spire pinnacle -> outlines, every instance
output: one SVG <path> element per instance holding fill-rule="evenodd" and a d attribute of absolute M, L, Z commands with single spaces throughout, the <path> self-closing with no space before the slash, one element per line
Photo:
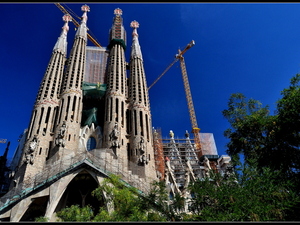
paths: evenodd
<path fill-rule="evenodd" d="M 130 27 L 133 28 L 132 37 L 133 37 L 131 53 L 131 57 L 134 58 L 138 58 L 142 59 L 142 55 L 139 43 L 138 38 L 137 28 L 139 28 L 139 23 L 135 20 L 130 23 Z"/>
<path fill-rule="evenodd" d="M 68 14 L 65 14 L 62 18 L 65 23 L 63 27 L 62 28 L 66 35 L 66 33 L 67 33 L 69 29 L 68 22 L 72 21 L 72 17 Z"/>
<path fill-rule="evenodd" d="M 121 16 L 122 14 L 122 10 L 119 8 L 117 8 L 114 10 L 114 14 L 117 16 Z"/>
<path fill-rule="evenodd" d="M 81 36 L 85 38 L 86 41 L 87 39 L 87 29 L 88 29 L 86 25 L 87 19 L 87 12 L 91 11 L 90 10 L 90 7 L 85 4 L 85 5 L 82 6 L 81 9 L 84 13 L 83 12 L 81 23 L 76 33 L 76 36 Z"/>
<path fill-rule="evenodd" d="M 58 50 L 66 54 L 67 48 L 67 33 L 69 30 L 68 22 L 71 21 L 71 16 L 69 14 L 65 14 L 62 18 L 65 23 L 63 27 L 62 26 L 62 31 L 60 36 L 57 41 L 53 49 L 54 50 Z"/>
<path fill-rule="evenodd" d="M 123 47 L 124 51 L 126 48 L 126 32 L 123 26 L 123 20 L 121 16 L 122 15 L 122 11 L 120 8 L 116 8 L 114 11 L 115 16 L 116 15 L 113 19 L 113 24 L 111 30 L 110 28 L 109 36 L 109 40 L 110 42 L 107 48 L 110 49 L 114 46 L 114 45 L 119 44 Z"/>
<path fill-rule="evenodd" d="M 90 7 L 89 6 L 85 4 L 85 6 L 84 4 L 81 8 L 81 12 L 82 10 L 84 12 L 82 18 L 82 22 L 85 22 L 86 24 L 87 18 L 87 12 L 90 12 Z"/>
<path fill-rule="evenodd" d="M 139 29 L 139 23 L 138 22 L 134 20 L 134 21 L 131 22 L 130 27 L 133 28 L 134 28 L 133 31 L 132 35 L 133 37 L 136 36 L 138 37 L 137 30 L 138 27 Z"/>

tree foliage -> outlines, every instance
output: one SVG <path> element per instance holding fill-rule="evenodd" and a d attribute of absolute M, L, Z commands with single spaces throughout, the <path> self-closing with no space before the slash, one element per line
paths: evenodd
<path fill-rule="evenodd" d="M 57 213 L 57 215 L 61 221 L 89 221 L 93 222 L 120 221 L 166 221 L 166 217 L 162 213 L 168 214 L 168 213 L 165 201 L 166 197 L 166 192 L 162 191 L 163 187 L 153 183 L 154 186 L 148 195 L 144 195 L 135 188 L 128 185 L 115 175 L 111 175 L 109 178 L 105 178 L 103 182 L 91 193 L 100 201 L 105 200 L 106 207 L 101 207 L 95 216 L 93 210 L 90 206 L 83 207 L 75 206 L 68 207 Z"/>
<path fill-rule="evenodd" d="M 293 184 L 289 181 L 280 183 L 276 182 L 279 173 L 265 167 L 261 173 L 255 167 L 244 164 L 242 173 L 238 176 L 233 176 L 228 179 L 226 179 L 218 173 L 211 172 L 210 178 L 206 178 L 202 181 L 197 181 L 189 187 L 190 191 L 194 194 L 194 198 L 191 199 L 190 210 L 194 215 L 190 220 L 199 221 L 280 221 L 288 219 L 289 210 L 296 205 L 299 198 L 293 191 Z"/>
<path fill-rule="evenodd" d="M 227 146 L 227 153 L 235 159 L 239 154 L 243 154 L 246 163 L 254 160 L 257 164 L 258 168 L 268 167 L 275 170 L 280 170 L 285 177 L 298 179 L 300 164 L 300 115 L 299 111 L 300 107 L 300 73 L 291 78 L 290 86 L 281 92 L 282 98 L 277 101 L 277 110 L 271 116 L 267 105 L 264 108 L 259 101 L 251 99 L 247 100 L 245 96 L 240 93 L 232 94 L 228 103 L 228 108 L 222 112 L 225 117 L 229 122 L 232 127 L 224 132 L 225 137 L 229 138 L 230 140 Z"/>
<path fill-rule="evenodd" d="M 254 168 L 263 175 L 266 169 L 272 170 L 277 173 L 277 177 L 273 179 L 276 184 L 293 182 L 293 188 L 289 193 L 296 196 L 295 200 L 296 204 L 288 210 L 286 220 L 299 220 L 300 218 L 296 212 L 300 207 L 299 199 L 300 177 L 300 113 L 300 74 L 296 74 L 290 81 L 290 85 L 281 92 L 282 98 L 277 101 L 277 110 L 271 115 L 267 106 L 263 107 L 259 101 L 251 99 L 247 100 L 245 96 L 240 93 L 232 94 L 229 100 L 227 109 L 222 112 L 225 117 L 229 122 L 232 127 L 224 132 L 225 137 L 229 138 L 229 142 L 227 145 L 227 153 L 232 157 L 235 167 L 239 161 L 239 155 L 242 155 L 246 164 Z M 268 187 L 267 182 L 264 186 Z"/>

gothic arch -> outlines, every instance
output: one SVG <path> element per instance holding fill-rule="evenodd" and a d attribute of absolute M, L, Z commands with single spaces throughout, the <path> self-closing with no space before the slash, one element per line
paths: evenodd
<path fill-rule="evenodd" d="M 48 201 L 49 197 L 50 196 L 42 196 L 44 197 L 39 197 L 34 199 L 25 212 L 20 220 L 21 221 L 33 221 L 38 217 L 44 216 L 44 215 L 46 211 Z"/>
<path fill-rule="evenodd" d="M 97 213 L 98 209 L 102 206 L 104 206 L 104 200 L 100 201 L 95 197 L 92 196 L 91 193 L 94 190 L 99 186 L 98 179 L 92 174 L 87 170 L 85 169 L 80 172 L 70 181 L 65 190 L 55 210 L 56 213 L 66 207 L 70 207 L 72 205 L 78 205 L 82 207 L 89 205 L 96 211 L 93 212 Z"/>

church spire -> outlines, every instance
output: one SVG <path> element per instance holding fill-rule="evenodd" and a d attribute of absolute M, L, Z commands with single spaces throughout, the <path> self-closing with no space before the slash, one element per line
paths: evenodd
<path fill-rule="evenodd" d="M 113 20 L 113 24 L 111 29 L 110 30 L 110 43 L 108 47 L 108 49 L 111 49 L 113 45 L 118 44 L 119 44 L 124 48 L 122 49 L 126 50 L 126 32 L 123 25 L 123 20 L 121 16 L 122 14 L 122 10 L 119 8 L 118 8 L 114 10 L 114 14 L 116 15 Z"/>
<path fill-rule="evenodd" d="M 87 33 L 88 27 L 87 29 L 86 23 L 88 18 L 87 16 L 87 12 L 91 11 L 90 10 L 89 6 L 85 5 L 84 4 L 81 8 L 81 9 L 84 13 L 83 12 L 81 23 L 76 33 L 76 37 L 79 36 L 83 37 L 87 42 Z"/>
<path fill-rule="evenodd" d="M 53 51 L 57 50 L 63 52 L 61 53 L 66 54 L 67 50 L 67 33 L 69 30 L 68 22 L 71 21 L 71 16 L 69 14 L 65 14 L 63 17 L 63 21 L 65 22 L 64 26 L 62 27 L 62 31 L 60 36 L 57 41 L 53 49 Z"/>
<path fill-rule="evenodd" d="M 60 99 L 59 114 L 57 122 L 55 125 L 57 125 L 55 135 L 55 143 L 57 147 L 69 149 L 74 149 L 74 153 L 77 149 L 79 139 L 78 137 L 80 129 L 83 103 L 82 100 L 82 88 L 81 90 L 84 75 L 85 73 L 86 56 L 87 34 L 87 14 L 90 10 L 89 6 L 84 5 L 80 8 L 83 12 L 81 23 L 75 35 L 75 39 L 68 59 L 64 75 L 62 89 Z M 67 140 L 64 131 L 61 135 L 61 131 L 67 129 L 68 135 L 69 135 Z M 70 139 L 72 135 L 73 139 Z"/>
<path fill-rule="evenodd" d="M 132 36 L 133 37 L 131 53 L 131 58 L 140 58 L 142 61 L 142 55 L 139 43 L 137 29 L 139 27 L 139 23 L 138 22 L 134 20 L 135 21 L 132 21 L 130 25 L 133 29 Z"/>

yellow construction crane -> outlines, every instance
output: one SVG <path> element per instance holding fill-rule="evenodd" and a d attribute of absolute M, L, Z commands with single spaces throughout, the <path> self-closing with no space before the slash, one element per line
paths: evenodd
<path fill-rule="evenodd" d="M 73 18 L 71 14 L 72 14 L 78 18 L 81 19 L 80 17 L 75 14 L 75 13 L 70 10 L 65 9 L 60 3 L 53 3 L 65 14 L 67 14 L 71 16 L 72 21 L 76 27 L 79 27 L 80 24 Z M 101 47 L 100 43 L 96 42 L 98 41 L 96 40 L 88 33 L 87 34 L 88 39 L 96 46 L 99 47 Z"/>
<path fill-rule="evenodd" d="M 180 60 L 180 64 L 184 87 L 187 101 L 192 128 L 192 132 L 194 136 L 194 139 L 196 150 L 198 154 L 199 160 L 202 155 L 200 139 L 199 135 L 200 129 L 197 123 L 196 116 L 192 99 L 187 73 L 184 59 L 183 54 L 195 44 L 194 40 L 193 40 L 181 51 L 179 48 L 178 52 L 179 53 L 175 55 L 175 59 L 166 69 L 148 88 L 148 90 L 169 70 L 173 65 L 173 64 L 179 60 Z"/>

